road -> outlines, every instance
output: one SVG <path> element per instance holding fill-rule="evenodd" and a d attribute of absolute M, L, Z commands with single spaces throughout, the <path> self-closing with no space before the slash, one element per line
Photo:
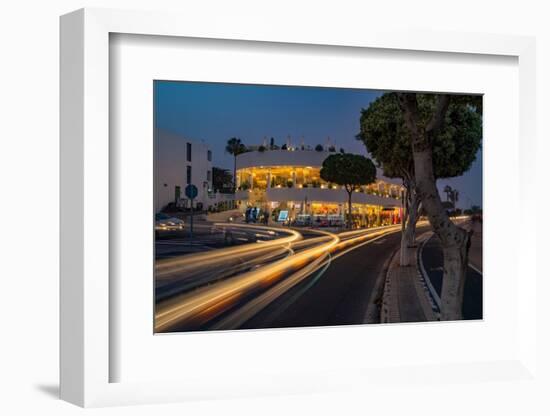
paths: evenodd
<path fill-rule="evenodd" d="M 157 261 L 157 302 L 155 326 L 158 332 L 174 332 L 194 330 L 357 324 L 363 323 L 368 301 L 375 285 L 376 280 L 388 256 L 398 247 L 400 239 L 400 225 L 375 229 L 350 231 L 337 234 L 323 230 L 297 231 L 284 229 L 288 236 L 257 244 L 251 244 Z M 234 224 L 230 227 L 246 228 L 246 226 Z"/>
<path fill-rule="evenodd" d="M 296 327 L 334 325 L 363 324 L 368 302 L 378 277 L 388 256 L 399 246 L 400 238 L 400 233 L 396 232 L 382 237 L 352 251 L 331 261 L 327 269 L 319 272 L 311 279 L 294 288 L 246 323 L 243 328 Z"/>
<path fill-rule="evenodd" d="M 478 268 L 474 266 L 469 266 L 467 272 L 464 290 L 463 313 L 464 319 L 471 320 L 483 318 L 482 302 L 483 296 L 483 277 Z M 441 295 L 443 272 L 443 254 L 439 240 L 433 235 L 425 244 L 421 252 L 421 258 L 432 285 L 438 295 Z M 480 254 L 474 257 L 482 258 Z M 479 250 L 482 246 L 479 244 Z"/>

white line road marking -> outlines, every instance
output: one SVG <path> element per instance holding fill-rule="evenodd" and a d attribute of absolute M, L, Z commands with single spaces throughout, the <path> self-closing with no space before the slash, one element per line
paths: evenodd
<path fill-rule="evenodd" d="M 470 262 L 468 265 L 469 267 L 480 275 L 483 276 L 483 275 L 482 271 L 481 271 L 473 265 Z"/>

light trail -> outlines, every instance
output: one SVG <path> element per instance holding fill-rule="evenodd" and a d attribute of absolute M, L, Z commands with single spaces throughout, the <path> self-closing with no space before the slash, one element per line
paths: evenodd
<path fill-rule="evenodd" d="M 209 320 L 227 310 L 236 301 L 243 298 L 256 290 L 270 286 L 289 272 L 302 268 L 310 262 L 328 251 L 340 241 L 338 235 L 323 231 L 317 231 L 331 238 L 329 240 L 318 245 L 304 250 L 253 271 L 240 275 L 188 294 L 184 294 L 165 301 L 157 306 L 155 321 L 155 331 L 160 332 L 164 331 L 175 325 L 201 323 Z"/>
<path fill-rule="evenodd" d="M 309 275 L 317 270 L 324 265 L 328 264 L 327 258 L 331 258 L 329 253 L 324 253 L 318 258 L 280 282 L 249 302 L 239 309 L 211 327 L 210 329 L 228 329 L 237 328 L 255 315 L 280 296 L 300 282 Z"/>
<path fill-rule="evenodd" d="M 302 235 L 297 231 L 290 229 L 282 229 L 266 227 L 262 227 L 265 231 L 282 232 L 289 234 L 289 236 L 267 241 L 262 241 L 261 246 L 256 243 L 245 244 L 235 247 L 228 247 L 202 253 L 194 253 L 179 257 L 164 260 L 157 262 L 155 269 L 155 279 L 162 280 L 186 273 L 194 269 L 199 265 L 202 267 L 212 267 L 218 265 L 224 265 L 228 261 L 250 253 L 258 254 L 260 252 L 266 251 L 303 239 Z M 230 224 L 216 223 L 215 226 L 225 226 L 235 228 L 247 228 L 256 230 L 260 227 L 241 224 Z"/>
<path fill-rule="evenodd" d="M 234 329 L 239 327 L 258 313 L 279 297 L 305 279 L 317 272 L 312 282 L 307 287 L 303 289 L 279 309 L 285 309 L 297 298 L 316 283 L 333 261 L 349 252 L 379 239 L 394 232 L 400 231 L 401 226 L 399 225 L 389 227 L 387 226 L 364 230 L 356 230 L 340 233 L 338 237 L 349 237 L 346 241 L 341 241 L 332 248 L 329 253 L 320 257 L 305 267 L 296 272 L 276 285 L 230 314 L 226 317 L 209 328 L 213 330 L 225 330 Z M 331 256 L 330 252 L 336 252 L 337 254 Z M 359 235 L 359 237 L 352 237 Z"/>
<path fill-rule="evenodd" d="M 244 273 L 196 290 L 190 293 L 181 294 L 157 304 L 155 322 L 155 332 L 162 332 L 183 327 L 197 327 L 215 318 L 251 296 L 257 296 L 213 326 L 218 329 L 238 326 L 292 287 L 322 267 L 326 267 L 328 260 L 333 252 L 332 260 L 337 258 L 358 247 L 401 229 L 401 225 L 395 225 L 368 229 L 347 231 L 338 234 L 317 230 L 322 236 L 304 240 L 295 239 L 286 243 L 286 250 L 292 250 L 293 254 L 269 264 L 264 265 Z M 243 252 L 256 258 L 248 264 L 259 264 L 269 259 L 269 253 L 258 262 L 258 250 L 270 243 L 281 242 L 279 239 L 258 244 L 248 244 L 255 250 L 251 252 L 247 249 Z M 193 263 L 197 268 L 203 267 L 206 263 Z M 203 255 L 203 260 L 214 253 L 210 252 Z M 268 248 L 272 251 L 278 247 L 274 244 Z M 206 264 L 217 265 L 208 260 Z"/>

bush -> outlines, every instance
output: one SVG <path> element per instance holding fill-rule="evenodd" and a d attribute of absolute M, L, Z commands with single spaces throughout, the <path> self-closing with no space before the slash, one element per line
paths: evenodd
<path fill-rule="evenodd" d="M 258 148 L 259 153 L 260 152 L 262 152 L 266 151 L 266 147 L 262 145 Z"/>
<path fill-rule="evenodd" d="M 287 145 L 285 144 L 283 144 L 281 148 L 281 150 L 287 150 Z"/>
<path fill-rule="evenodd" d="M 330 146 L 328 150 L 330 152 L 336 152 L 336 148 L 334 146 Z"/>
<path fill-rule="evenodd" d="M 289 180 L 286 184 L 288 188 L 292 188 L 293 186 L 293 182 Z"/>
<path fill-rule="evenodd" d="M 320 152 L 324 150 L 322 145 L 321 144 L 317 144 L 315 148 L 316 151 Z"/>

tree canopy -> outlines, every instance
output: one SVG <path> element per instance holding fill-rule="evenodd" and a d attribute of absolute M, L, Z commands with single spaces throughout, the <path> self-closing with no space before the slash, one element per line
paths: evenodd
<path fill-rule="evenodd" d="M 376 180 L 376 168 L 373 162 L 369 159 L 360 155 L 345 153 L 333 154 L 329 156 L 324 160 L 320 173 L 321 178 L 326 181 L 335 183 L 339 185 L 345 186 L 347 191 L 351 192 L 359 186 L 370 184 Z"/>
<path fill-rule="evenodd" d="M 230 192 L 233 184 L 233 175 L 228 171 L 230 170 L 216 167 L 212 167 L 212 186 L 215 191 L 222 193 L 226 193 Z"/>
<path fill-rule="evenodd" d="M 246 152 L 247 150 L 246 146 L 243 144 L 239 138 L 233 137 L 227 141 L 226 147 L 225 149 L 227 153 L 231 154 L 236 157 L 238 155 Z"/>
<path fill-rule="evenodd" d="M 414 179 L 414 165 L 409 131 L 407 127 L 395 93 L 386 93 L 379 97 L 366 108 L 361 111 L 360 130 L 357 139 L 362 140 L 366 146 L 367 150 L 376 162 L 383 170 L 385 176 L 409 179 Z M 470 168 L 481 145 L 482 128 L 481 113 L 481 96 L 453 95 L 451 100 L 443 126 L 434 138 L 432 143 L 434 172 L 436 179 L 460 176 Z M 428 124 L 435 108 L 437 94 L 417 94 L 419 120 L 418 125 L 422 128 Z"/>

